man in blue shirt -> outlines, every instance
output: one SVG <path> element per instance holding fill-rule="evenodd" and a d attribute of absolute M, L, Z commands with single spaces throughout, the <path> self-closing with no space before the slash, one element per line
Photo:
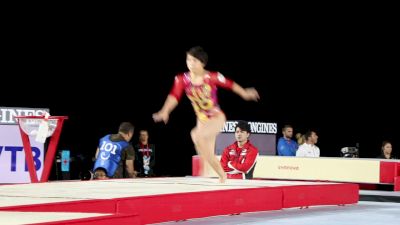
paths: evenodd
<path fill-rule="evenodd" d="M 293 135 L 293 127 L 290 125 L 285 125 L 282 129 L 282 131 L 283 137 L 282 137 L 278 140 L 277 151 L 278 155 L 281 156 L 296 156 L 296 152 L 298 148 L 298 146 L 297 142 L 291 139 Z"/>
<path fill-rule="evenodd" d="M 133 135 L 134 127 L 131 123 L 127 122 L 121 123 L 117 134 L 111 134 L 107 135 L 100 139 L 98 147 L 95 156 L 96 160 L 93 168 L 94 174 L 96 179 L 115 178 L 123 178 L 123 170 L 124 166 L 127 176 L 131 178 L 135 176 L 133 160 L 134 160 L 134 150 L 132 146 L 129 142 Z"/>

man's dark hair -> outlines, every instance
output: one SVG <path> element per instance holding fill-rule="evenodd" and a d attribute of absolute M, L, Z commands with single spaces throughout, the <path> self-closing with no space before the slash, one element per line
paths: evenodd
<path fill-rule="evenodd" d="M 187 51 L 187 55 L 188 54 L 196 58 L 200 61 L 205 65 L 207 64 L 208 60 L 208 55 L 204 50 L 203 48 L 199 46 L 194 46 L 196 47 L 193 47 Z"/>
<path fill-rule="evenodd" d="M 127 133 L 132 132 L 134 131 L 134 126 L 129 122 L 122 122 L 119 127 L 119 132 L 121 132 L 125 134 L 129 134 Z"/>
<path fill-rule="evenodd" d="M 309 139 L 312 135 L 314 132 L 315 134 L 317 133 L 313 130 L 309 130 L 304 134 L 305 140 L 309 140 Z"/>
<path fill-rule="evenodd" d="M 283 126 L 282 130 L 283 132 L 286 131 L 287 128 L 292 128 L 293 130 L 293 127 L 291 125 L 287 124 Z"/>
<path fill-rule="evenodd" d="M 239 121 L 238 120 L 237 126 L 236 124 L 235 131 L 238 127 L 239 128 L 243 131 L 245 131 L 249 133 L 251 133 L 251 129 L 250 126 L 247 121 L 241 121 L 243 120 Z"/>

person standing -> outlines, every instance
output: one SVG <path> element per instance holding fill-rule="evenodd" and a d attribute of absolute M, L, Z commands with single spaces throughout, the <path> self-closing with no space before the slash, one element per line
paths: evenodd
<path fill-rule="evenodd" d="M 279 137 L 277 148 L 277 152 L 279 156 L 296 156 L 296 152 L 298 148 L 298 145 L 296 141 L 292 140 L 293 134 L 293 127 L 290 125 L 285 125 L 282 129 L 282 135 L 283 135 L 280 139 Z"/>
<path fill-rule="evenodd" d="M 149 143 L 149 135 L 148 130 L 142 129 L 139 133 L 139 143 L 135 145 L 134 150 L 135 148 L 135 167 L 137 172 L 137 176 L 141 177 L 145 177 L 154 176 L 155 156 L 155 145 Z"/>

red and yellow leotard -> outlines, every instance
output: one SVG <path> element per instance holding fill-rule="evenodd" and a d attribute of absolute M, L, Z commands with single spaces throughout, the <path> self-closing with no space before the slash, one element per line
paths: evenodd
<path fill-rule="evenodd" d="M 173 96 L 179 101 L 181 97 L 184 89 L 187 96 L 191 101 L 193 107 L 198 119 L 203 121 L 207 120 L 218 112 L 222 112 L 219 106 L 217 98 L 217 87 L 220 87 L 231 90 L 234 82 L 224 77 L 221 73 L 215 72 L 208 72 L 204 77 L 203 84 L 197 85 L 192 84 L 191 80 L 190 71 L 182 74 L 178 74 L 175 78 L 174 84 L 172 89 L 170 93 Z"/>

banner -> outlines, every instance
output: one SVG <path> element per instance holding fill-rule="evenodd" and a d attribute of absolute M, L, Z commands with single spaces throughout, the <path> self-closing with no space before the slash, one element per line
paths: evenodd
<path fill-rule="evenodd" d="M 29 174 L 28 169 L 25 162 L 25 153 L 23 147 L 20 131 L 18 125 L 0 125 L 0 183 L 30 183 L 30 178 Z M 44 143 L 39 143 L 31 139 L 31 143 L 34 162 L 35 163 L 38 176 L 40 178 L 42 173 L 44 161 Z"/>
<path fill-rule="evenodd" d="M 30 176 L 25 161 L 25 153 L 23 147 L 19 126 L 15 117 L 16 116 L 40 116 L 50 111 L 47 109 L 21 108 L 0 107 L 0 183 L 30 183 Z M 43 170 L 44 158 L 44 144 L 36 142 L 33 137 L 31 139 L 32 153 L 38 176 L 40 178 Z"/>

